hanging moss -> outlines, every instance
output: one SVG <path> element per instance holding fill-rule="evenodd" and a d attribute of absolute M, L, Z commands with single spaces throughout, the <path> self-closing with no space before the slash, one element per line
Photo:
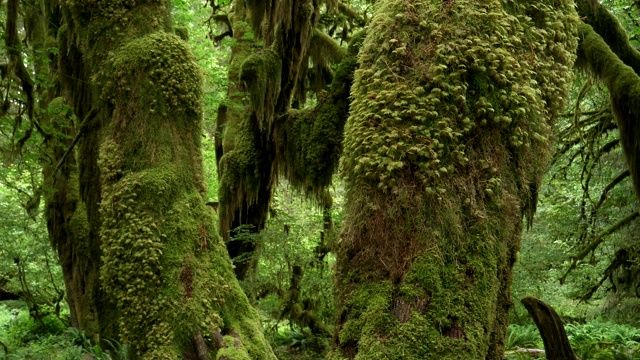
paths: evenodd
<path fill-rule="evenodd" d="M 318 4 L 310 0 L 300 1 L 285 0 L 271 6 L 255 1 L 237 2 L 234 7 L 234 38 L 238 41 L 232 49 L 232 59 L 229 70 L 230 87 L 226 107 L 225 125 L 220 162 L 220 233 L 226 240 L 233 229 L 241 225 L 250 225 L 255 232 L 261 230 L 265 224 L 274 186 L 277 182 L 276 151 L 273 135 L 277 130 L 275 120 L 289 110 L 292 96 L 305 60 L 310 38 L 317 20 Z M 232 256 L 241 255 L 245 257 L 255 249 L 255 245 L 237 242 L 229 242 L 229 250 Z M 246 266 L 238 263 L 237 272 L 240 277 L 244 276 Z M 259 34 L 260 43 L 253 37 L 248 24 L 253 24 L 255 32 Z M 247 104 L 245 98 L 251 99 L 251 104 Z M 237 87 L 240 83 L 245 84 L 243 88 Z M 258 46 L 263 48 L 256 52 Z"/>
<path fill-rule="evenodd" d="M 251 55 L 244 60 L 241 71 L 240 78 L 244 84 L 250 96 L 253 109 L 259 125 L 260 130 L 263 131 L 270 128 L 273 121 L 275 108 L 280 91 L 282 67 L 281 59 L 276 52 L 270 49 L 266 49 L 258 53 Z"/>
<path fill-rule="evenodd" d="M 335 72 L 329 92 L 320 93 L 317 106 L 300 110 L 292 109 L 278 121 L 274 135 L 274 140 L 277 145 L 276 159 L 279 172 L 283 174 L 290 184 L 309 195 L 314 196 L 322 203 L 326 197 L 324 189 L 330 185 L 342 151 L 343 130 L 349 111 L 349 94 L 353 79 L 353 74 L 357 66 L 356 55 L 361 45 L 361 41 L 356 40 L 349 45 L 349 54 L 342 59 Z"/>
<path fill-rule="evenodd" d="M 379 3 L 359 56 L 352 92 L 351 113 L 345 129 L 344 154 L 341 165 L 347 188 L 345 224 L 338 248 L 338 298 L 339 306 L 336 349 L 330 358 L 365 359 L 503 359 L 512 268 L 519 245 L 523 217 L 533 202 L 531 189 L 539 183 L 549 155 L 550 124 L 566 98 L 575 57 L 577 17 L 571 1 L 416 1 L 386 0 Z"/>
<path fill-rule="evenodd" d="M 58 169 L 57 162 L 45 161 L 43 165 L 44 187 L 51 190 L 44 193 L 45 211 L 47 222 L 47 228 L 52 245 L 57 252 L 63 272 L 66 291 L 66 299 L 69 305 L 72 325 L 83 330 L 93 341 L 99 341 L 101 334 L 112 337 L 113 333 L 109 331 L 112 324 L 105 313 L 113 311 L 113 307 L 106 303 L 101 308 L 98 298 L 100 288 L 98 263 L 99 258 L 96 254 L 96 245 L 92 241 L 92 234 L 86 206 L 80 198 L 78 170 L 75 153 L 69 153 Z M 58 97 L 51 100 L 46 110 L 46 115 L 40 118 L 40 126 L 51 136 L 46 139 L 43 149 L 43 159 L 62 159 L 65 152 L 69 147 L 75 134 L 72 110 L 63 97 Z"/>

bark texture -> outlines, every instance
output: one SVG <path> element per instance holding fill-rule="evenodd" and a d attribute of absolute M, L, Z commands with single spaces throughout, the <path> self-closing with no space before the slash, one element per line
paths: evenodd
<path fill-rule="evenodd" d="M 548 360 L 578 360 L 571 346 L 562 322 L 560 318 L 553 308 L 538 299 L 531 297 L 525 297 L 521 301 L 534 321 L 542 337 L 545 349 L 545 355 Z"/>

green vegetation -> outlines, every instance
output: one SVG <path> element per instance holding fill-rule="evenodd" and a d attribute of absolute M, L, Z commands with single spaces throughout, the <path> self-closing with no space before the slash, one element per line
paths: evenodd
<path fill-rule="evenodd" d="M 633 0 L 419 0 L 120 0 L 0 0 L 0 254 L 0 359 L 198 360 L 532 359 L 544 348 L 540 334 L 519 299 L 532 295 L 553 306 L 564 322 L 569 341 L 579 359 L 640 359 L 640 192 L 639 188 L 640 2 Z"/>

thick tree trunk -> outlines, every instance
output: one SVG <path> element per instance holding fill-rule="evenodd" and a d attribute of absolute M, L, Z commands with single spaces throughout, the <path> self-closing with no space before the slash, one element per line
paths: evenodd
<path fill-rule="evenodd" d="M 351 115 L 347 123 L 342 164 L 347 186 L 347 202 L 342 240 L 338 245 L 337 274 L 338 312 L 333 359 L 503 359 L 513 265 L 519 245 L 523 217 L 534 210 L 536 189 L 549 155 L 550 124 L 566 97 L 577 42 L 576 31 L 578 19 L 571 1 L 500 2 L 496 1 L 380 0 L 360 54 L 352 92 Z"/>
<path fill-rule="evenodd" d="M 81 214 L 88 251 L 97 260 L 90 264 L 100 272 L 87 286 L 98 286 L 103 291 L 93 304 L 113 303 L 116 310 L 98 320 L 101 328 L 108 323 L 117 323 L 118 339 L 131 346 L 137 357 L 143 359 L 173 359 L 218 357 L 228 359 L 275 359 L 265 340 L 257 312 L 250 306 L 234 275 L 232 265 L 223 242 L 216 234 L 214 216 L 205 205 L 200 140 L 202 132 L 202 101 L 200 71 L 187 45 L 172 32 L 169 1 L 148 1 L 69 2 L 62 6 L 66 24 L 59 33 L 61 60 L 65 94 L 73 105 L 76 115 L 86 121 L 78 151 L 79 194 L 72 220 Z M 71 185 L 74 177 L 71 171 L 67 179 Z M 73 267 L 78 264 L 78 259 L 69 259 Z"/>

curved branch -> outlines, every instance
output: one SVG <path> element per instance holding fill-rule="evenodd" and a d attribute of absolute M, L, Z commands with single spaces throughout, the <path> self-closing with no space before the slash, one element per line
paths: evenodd
<path fill-rule="evenodd" d="M 584 19 L 585 23 L 591 25 L 596 33 L 600 35 L 613 52 L 619 57 L 621 61 L 632 68 L 636 74 L 640 74 L 640 53 L 630 44 L 628 35 L 622 27 L 615 16 L 608 11 L 598 0 L 577 0 L 576 3 L 578 12 Z"/>
<path fill-rule="evenodd" d="M 620 174 L 610 183 L 606 186 L 602 193 L 599 201 L 596 205 L 594 211 L 598 210 L 602 205 L 606 199 L 608 195 L 608 192 L 611 190 L 621 182 L 625 179 L 630 176 L 629 170 L 626 170 Z"/>
<path fill-rule="evenodd" d="M 534 321 L 538 329 L 543 340 L 546 358 L 553 360 L 576 360 L 578 359 L 572 349 L 562 322 L 560 318 L 554 309 L 545 303 L 533 297 L 526 297 L 520 300 Z"/>

